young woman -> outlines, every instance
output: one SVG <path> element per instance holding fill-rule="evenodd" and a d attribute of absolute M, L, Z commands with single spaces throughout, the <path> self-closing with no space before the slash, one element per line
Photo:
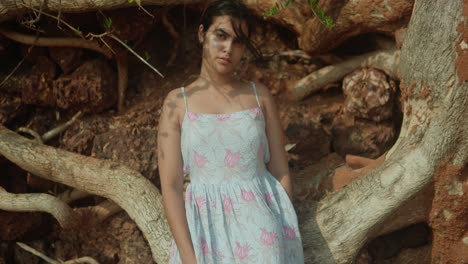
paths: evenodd
<path fill-rule="evenodd" d="M 238 1 L 213 1 L 205 12 L 198 34 L 199 40 L 203 48 L 202 64 L 199 78 L 187 86 L 172 90 L 165 99 L 159 125 L 158 138 L 158 159 L 164 208 L 173 237 L 170 255 L 170 263 L 197 264 L 214 263 L 304 264 L 302 246 L 295 209 L 291 202 L 292 190 L 283 140 L 283 134 L 275 104 L 267 88 L 258 83 L 241 81 L 234 77 L 234 72 L 247 48 L 253 48 L 249 41 L 251 30 L 248 9 Z M 183 174 L 188 174 L 192 180 L 183 196 Z"/>

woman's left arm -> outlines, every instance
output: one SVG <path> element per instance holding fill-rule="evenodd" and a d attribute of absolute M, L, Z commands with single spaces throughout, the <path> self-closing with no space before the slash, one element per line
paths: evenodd
<path fill-rule="evenodd" d="M 263 85 L 257 82 L 257 90 L 259 94 L 265 117 L 266 127 L 266 132 L 270 153 L 270 159 L 267 167 L 273 176 L 278 180 L 285 190 L 292 202 L 292 187 L 287 158 L 284 146 L 284 133 L 280 123 L 279 115 L 277 106 L 269 90 Z"/>

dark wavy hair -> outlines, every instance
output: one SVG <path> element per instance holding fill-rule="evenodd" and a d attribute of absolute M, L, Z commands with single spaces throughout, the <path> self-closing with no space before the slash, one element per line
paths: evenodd
<path fill-rule="evenodd" d="M 236 35 L 243 44 L 249 49 L 256 59 L 260 59 L 261 55 L 259 51 L 250 38 L 253 28 L 252 26 L 254 21 L 254 18 L 250 11 L 241 1 L 237 0 L 214 0 L 207 6 L 202 15 L 201 22 L 205 34 L 211 25 L 216 17 L 223 16 L 230 16 L 232 19 L 232 24 L 234 31 Z M 248 31 L 247 36 L 241 28 L 242 21 L 246 22 Z"/>

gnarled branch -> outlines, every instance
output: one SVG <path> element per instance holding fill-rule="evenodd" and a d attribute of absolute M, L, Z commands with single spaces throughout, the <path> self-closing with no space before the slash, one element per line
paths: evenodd
<path fill-rule="evenodd" d="M 21 212 L 40 211 L 49 213 L 54 216 L 63 228 L 72 228 L 77 226 L 80 222 L 80 215 L 71 208 L 65 203 L 53 196 L 48 194 L 16 194 L 7 192 L 6 190 L 0 187 L 0 210 Z"/>
<path fill-rule="evenodd" d="M 168 250 L 172 237 L 163 213 L 161 196 L 156 187 L 139 173 L 115 162 L 88 157 L 36 143 L 20 136 L 0 125 L 0 154 L 25 170 L 43 178 L 64 184 L 83 191 L 108 198 L 125 210 L 138 226 L 147 240 L 152 251 L 154 260 L 159 263 L 166 263 L 168 256 Z"/>

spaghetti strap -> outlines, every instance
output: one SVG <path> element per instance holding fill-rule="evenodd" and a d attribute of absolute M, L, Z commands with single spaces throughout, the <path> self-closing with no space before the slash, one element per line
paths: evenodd
<path fill-rule="evenodd" d="M 185 112 L 187 113 L 188 112 L 187 97 L 186 99 L 185 87 L 181 87 L 181 89 L 183 96 L 185 108 Z"/>
<path fill-rule="evenodd" d="M 251 85 L 255 94 L 256 99 L 258 106 L 259 107 L 261 108 L 260 102 L 259 101 L 257 92 L 255 82 L 251 81 Z"/>
<path fill-rule="evenodd" d="M 198 263 L 222 264 L 233 263 L 304 264 L 302 241 L 296 211 L 285 190 L 268 169 L 267 164 L 272 161 L 266 129 L 267 117 L 263 116 L 261 108 L 257 107 L 221 114 L 188 112 L 184 118 L 185 125 L 180 127 L 180 149 L 182 160 L 182 171 L 190 177 L 190 182 L 186 187 L 184 202 L 186 210 L 185 215 L 196 258 Z M 173 239 L 167 253 L 170 257 L 168 264 L 181 264 L 181 253 Z M 255 92 L 248 92 L 249 82 L 244 82 L 242 87 L 248 97 L 252 96 Z"/>

